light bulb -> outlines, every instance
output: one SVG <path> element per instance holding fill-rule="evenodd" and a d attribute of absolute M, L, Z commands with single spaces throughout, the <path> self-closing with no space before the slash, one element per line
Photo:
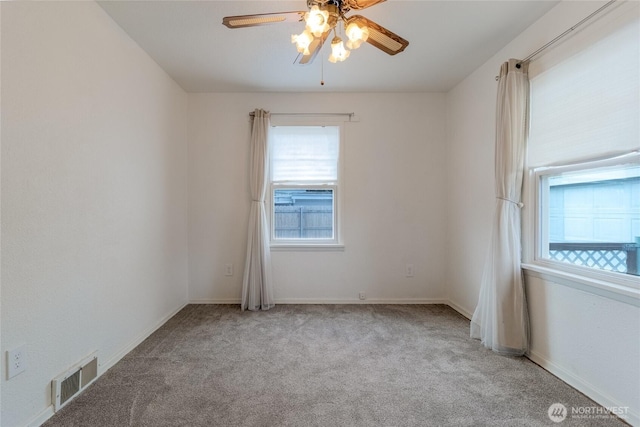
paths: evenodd
<path fill-rule="evenodd" d="M 325 10 L 320 10 L 318 6 L 314 5 L 305 15 L 306 29 L 310 32 L 317 37 L 321 36 L 322 34 L 330 29 L 329 22 L 329 12 Z"/>
<path fill-rule="evenodd" d="M 310 55 L 309 47 L 314 38 L 312 34 L 306 29 L 299 35 L 291 35 L 291 42 L 296 44 L 298 52 L 304 55 Z"/>
<path fill-rule="evenodd" d="M 366 26 L 360 27 L 357 23 L 353 22 L 347 26 L 346 30 L 346 34 L 349 40 L 347 42 L 347 47 L 350 49 L 355 49 L 359 48 L 362 43 L 368 39 L 369 35 L 369 31 Z"/>
<path fill-rule="evenodd" d="M 329 62 L 335 63 L 339 61 L 341 62 L 347 59 L 350 54 L 350 51 L 346 50 L 341 39 L 337 36 L 332 39 L 331 45 L 331 54 L 329 58 Z"/>

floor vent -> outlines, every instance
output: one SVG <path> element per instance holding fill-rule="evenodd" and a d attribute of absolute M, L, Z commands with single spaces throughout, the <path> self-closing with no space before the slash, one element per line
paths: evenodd
<path fill-rule="evenodd" d="M 52 381 L 52 398 L 55 412 L 57 411 L 69 402 L 93 381 L 97 378 L 98 368 L 98 363 L 97 354 L 94 353 Z"/>

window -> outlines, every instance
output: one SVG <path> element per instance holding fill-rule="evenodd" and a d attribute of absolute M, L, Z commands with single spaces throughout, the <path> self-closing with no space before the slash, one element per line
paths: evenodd
<path fill-rule="evenodd" d="M 640 244 L 640 154 L 633 154 L 608 160 L 569 166 L 543 168 L 536 171 L 536 178 L 539 186 L 538 241 L 537 255 L 539 259 L 554 263 L 562 263 L 637 276 Z"/>
<path fill-rule="evenodd" d="M 638 278 L 638 250 L 640 235 L 640 162 L 638 152 L 640 148 L 640 77 L 635 68 L 640 67 L 640 22 L 637 2 L 622 4 L 530 64 L 529 71 L 531 86 L 530 123 L 525 190 L 527 198 L 523 212 L 523 260 L 525 268 L 559 281 L 565 280 L 587 286 L 591 291 L 638 297 L 640 282 Z"/>
<path fill-rule="evenodd" d="M 324 246 L 340 244 L 339 231 L 340 154 L 340 141 L 341 129 L 340 125 L 310 126 L 275 126 L 270 129 L 271 187 L 271 246 Z"/>

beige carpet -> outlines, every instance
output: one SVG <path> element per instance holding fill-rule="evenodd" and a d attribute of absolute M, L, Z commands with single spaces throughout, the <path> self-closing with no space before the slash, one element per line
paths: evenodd
<path fill-rule="evenodd" d="M 47 422 L 45 426 L 416 426 L 620 425 L 619 419 L 577 419 L 569 417 L 560 424 L 552 423 L 547 413 L 551 404 L 562 403 L 568 408 L 597 406 L 594 402 L 525 358 L 502 357 L 483 348 L 478 341 L 469 338 L 469 321 L 445 305 L 280 305 L 267 312 L 241 312 L 237 306 L 190 304 Z"/>

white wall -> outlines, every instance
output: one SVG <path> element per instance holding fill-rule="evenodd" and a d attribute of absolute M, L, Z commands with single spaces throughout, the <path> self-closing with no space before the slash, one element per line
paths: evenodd
<path fill-rule="evenodd" d="M 476 305 L 488 242 L 494 205 L 493 174 L 496 78 L 501 63 L 508 59 L 526 56 L 597 9 L 603 3 L 571 1 L 561 3 L 529 28 L 447 94 L 447 141 L 448 223 L 447 290 L 452 305 L 470 317 Z M 531 358 L 600 403 L 609 406 L 629 406 L 632 412 L 630 421 L 640 424 L 640 309 L 636 306 L 584 292 L 573 287 L 571 283 L 555 283 L 535 277 L 527 276 L 528 301 L 532 325 Z"/>
<path fill-rule="evenodd" d="M 186 94 L 93 2 L 2 2 L 2 165 L 2 264 L 2 331 L 2 425 L 8 427 L 40 422 L 51 414 L 50 380 L 96 349 L 103 371 L 187 302 Z M 7 381 L 5 373 L 5 351 L 26 342 L 28 370 Z"/>
<path fill-rule="evenodd" d="M 2 317 L 2 303 L 1 305 L 2 298 L 1 261 L 0 263 L 0 345 L 1 343 Z M 0 119 L 2 116 L 2 71 L 2 56 L 0 53 Z M 0 425 L 2 425 L 2 388 L 0 383 Z M 0 47 L 2 44 L 1 40 L 2 38 L 2 8 L 0 5 Z M 1 149 L 2 143 L 2 127 L 0 124 L 0 147 Z M 2 257 L 1 254 L 1 238 L 2 234 L 0 229 L 0 261 Z M 0 183 L 1 183 L 1 152 L 0 148 Z M 1 201 L 0 203 L 0 219 L 2 216 Z M 1 200 L 1 185 L 0 186 L 0 202 Z M 2 361 L 2 357 L 0 355 L 0 362 Z M 2 350 L 0 346 L 0 353 L 2 353 Z M 1 362 L 0 366 L 2 366 Z"/>
<path fill-rule="evenodd" d="M 276 302 L 358 302 L 358 291 L 366 291 L 367 301 L 424 302 L 444 302 L 444 281 L 445 207 L 442 202 L 445 196 L 444 94 L 306 94 L 207 94 L 189 95 L 189 297 L 192 302 L 238 302 L 240 297 L 250 199 L 247 178 L 250 125 L 248 113 L 260 107 L 275 112 L 355 112 L 361 121 L 346 124 L 343 234 L 345 246 L 344 252 L 272 252 Z M 404 270 L 407 263 L 415 264 L 415 277 L 406 279 Z M 224 277 L 224 263 L 234 263 L 234 276 Z"/>

